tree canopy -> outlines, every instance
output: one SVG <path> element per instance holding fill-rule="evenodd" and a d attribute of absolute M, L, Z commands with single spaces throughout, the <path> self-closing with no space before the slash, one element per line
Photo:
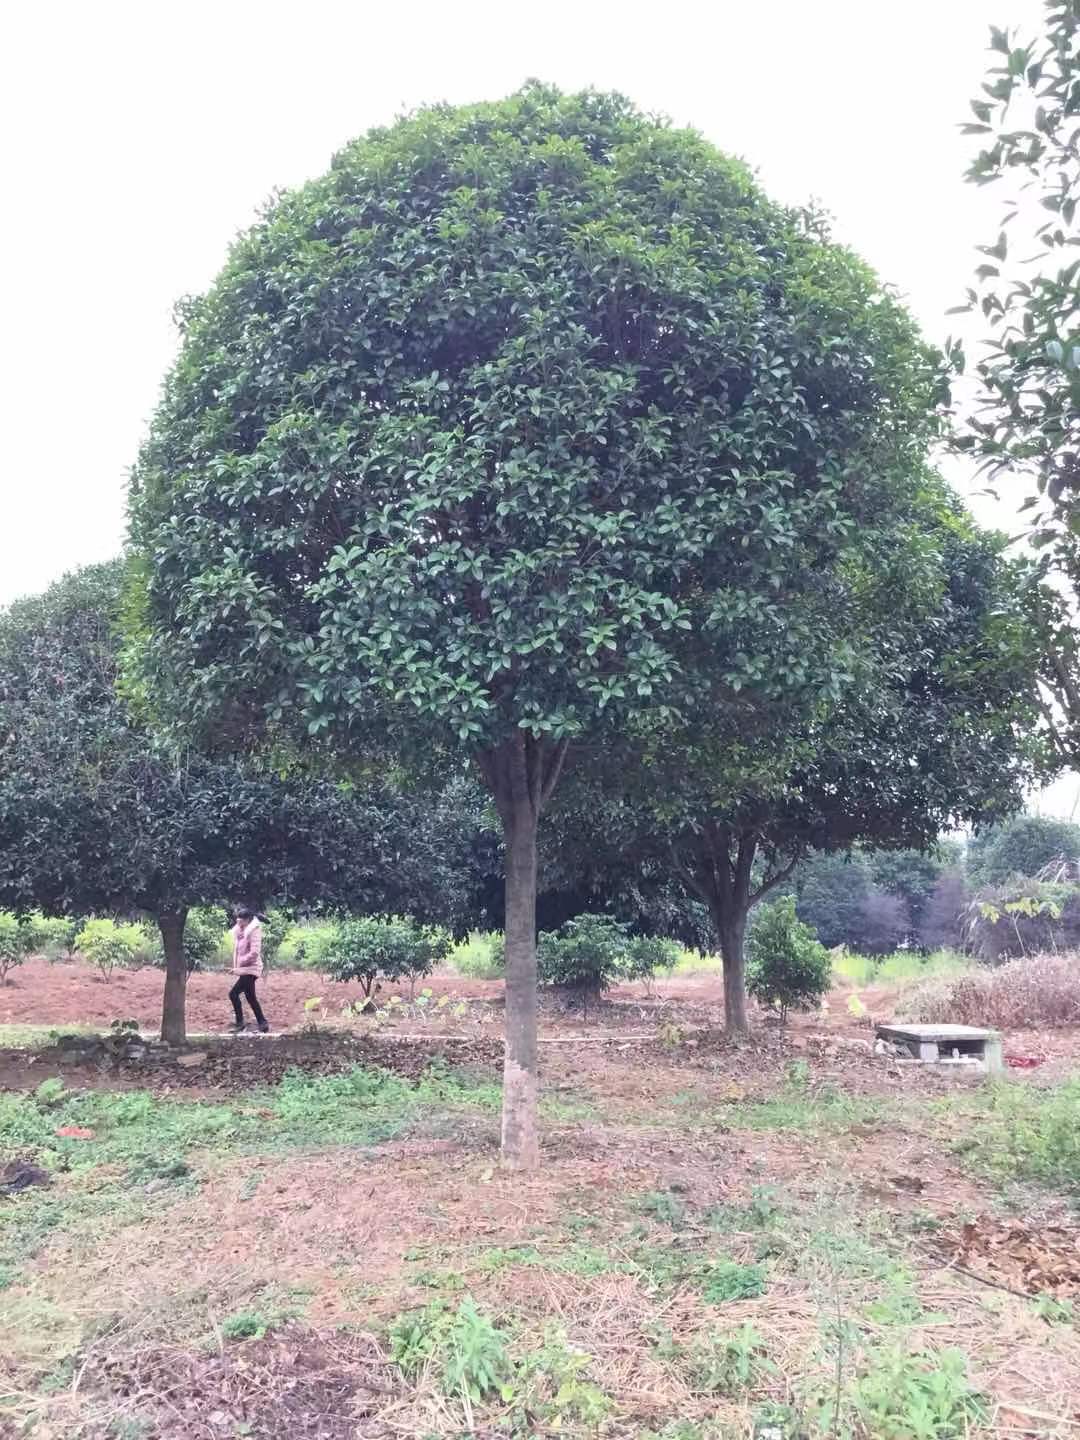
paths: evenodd
<path fill-rule="evenodd" d="M 964 128 L 980 145 L 966 177 L 980 187 L 993 186 L 1002 201 L 1000 231 L 985 247 L 963 310 L 979 312 L 987 323 L 972 370 L 977 386 L 973 412 L 964 417 L 957 436 L 958 447 L 977 457 L 986 471 L 1009 485 L 1026 482 L 1027 494 L 1020 508 L 1029 513 L 1032 541 L 1066 585 L 1064 606 L 1045 590 L 1033 596 L 1041 620 L 1045 683 L 1056 701 L 1046 716 L 1063 758 L 1075 766 L 1080 760 L 1080 653 L 1077 645 L 1076 604 L 1080 589 L 1080 332 L 1076 307 L 1080 277 L 1080 147 L 1080 11 L 1075 0 L 1045 0 L 1042 32 L 1029 38 L 991 26 L 992 61 L 979 96 L 970 103 L 974 118 Z M 953 357 L 962 369 L 965 351 L 957 344 Z"/>
<path fill-rule="evenodd" d="M 604 765 L 597 756 L 564 797 L 565 813 L 556 814 L 559 844 L 599 889 L 606 869 L 618 876 L 634 865 L 655 884 L 657 873 L 676 878 L 708 908 L 725 965 L 725 1001 L 730 1028 L 747 1027 L 742 951 L 751 907 L 787 881 L 803 856 L 822 851 L 800 886 L 800 901 L 829 945 L 858 935 L 875 948 L 891 948 L 913 930 L 898 863 L 880 854 L 881 888 L 875 892 L 868 863 L 861 853 L 850 863 L 829 854 L 858 848 L 906 853 L 928 851 L 943 830 L 962 824 L 983 824 L 1018 807 L 1022 790 L 1051 763 L 1037 735 L 1037 660 L 1027 613 L 1024 564 L 1005 560 L 1001 538 L 978 532 L 943 491 L 931 492 L 935 498 L 887 569 L 879 570 L 856 594 L 844 620 L 829 631 L 846 637 L 857 679 L 838 700 L 812 710 L 746 702 L 738 713 L 705 703 L 658 737 L 641 735 L 638 750 L 612 751 Z M 914 560 L 930 569 L 919 584 L 903 584 L 901 577 Z M 830 881 L 815 904 L 816 877 Z"/>
<path fill-rule="evenodd" d="M 536 830 L 570 747 L 645 719 L 662 725 L 693 703 L 700 674 L 723 705 L 743 695 L 809 704 L 847 683 L 849 655 L 828 624 L 858 578 L 844 555 L 886 556 L 918 484 L 938 388 L 938 368 L 902 308 L 858 259 L 830 242 L 817 218 L 771 204 L 746 170 L 695 135 L 643 115 L 619 96 L 529 86 L 502 103 L 426 109 L 348 145 L 325 176 L 280 198 L 238 243 L 210 293 L 181 307 L 183 345 L 131 486 L 131 537 L 144 562 L 142 667 L 169 708 L 220 728 L 300 726 L 343 756 L 361 751 L 374 726 L 413 753 L 456 744 L 474 757 L 501 817 L 507 852 L 507 1039 L 503 1123 L 504 1158 L 536 1164 L 535 931 Z"/>
<path fill-rule="evenodd" d="M 1048 865 L 1063 861 L 1067 870 L 1071 864 L 1074 879 L 1080 856 L 1080 825 L 1039 815 L 1018 815 L 1003 825 L 987 828 L 969 842 L 967 866 L 969 879 L 975 885 L 996 885 L 1018 876 L 1035 877 Z"/>

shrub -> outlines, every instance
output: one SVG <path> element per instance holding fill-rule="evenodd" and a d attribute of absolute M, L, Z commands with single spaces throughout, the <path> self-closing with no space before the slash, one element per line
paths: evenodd
<path fill-rule="evenodd" d="M 323 958 L 330 943 L 337 933 L 338 923 L 331 921 L 304 921 L 289 925 L 278 948 L 276 958 L 279 968 L 290 969 L 321 970 L 323 966 Z"/>
<path fill-rule="evenodd" d="M 564 923 L 557 931 L 541 933 L 538 943 L 538 977 L 541 984 L 557 986 L 576 992 L 584 1003 L 620 981 L 650 980 L 658 969 L 672 970 L 680 960 L 681 950 L 673 941 L 656 937 L 631 937 L 625 924 L 606 915 L 582 914 Z"/>
<path fill-rule="evenodd" d="M 52 962 L 69 955 L 73 949 L 75 935 L 80 927 L 80 921 L 67 917 L 51 917 L 35 911 L 23 920 L 22 924 L 26 937 L 28 955 L 41 954 Z"/>
<path fill-rule="evenodd" d="M 491 932 L 471 931 L 465 940 L 455 945 L 450 952 L 450 962 L 459 974 L 474 979 L 491 979 L 502 978 L 505 973 L 505 954 L 503 936 Z"/>
<path fill-rule="evenodd" d="M 831 981 L 831 959 L 828 951 L 816 938 L 810 927 L 797 919 L 794 897 L 785 896 L 759 909 L 754 919 L 747 942 L 747 989 L 761 1003 L 778 1009 L 784 1022 L 789 1009 L 809 1010 L 815 1006 L 828 989 Z"/>
<path fill-rule="evenodd" d="M 183 946 L 189 972 L 219 958 L 223 950 L 222 941 L 228 927 L 228 916 L 223 907 L 193 907 L 188 913 L 185 926 Z M 231 955 L 231 941 L 228 949 Z"/>
<path fill-rule="evenodd" d="M 900 1018 L 925 1023 L 959 1023 L 1003 1029 L 1034 1028 L 1080 1024 L 1080 955 L 1039 955 L 1013 961 L 994 969 L 969 970 L 957 976 L 937 978 L 915 987 L 904 996 L 900 1009 Z"/>
<path fill-rule="evenodd" d="M 422 926 L 405 917 L 359 917 L 338 922 L 323 949 L 320 966 L 330 978 L 341 982 L 358 980 L 365 996 L 370 997 L 378 976 L 394 981 L 407 978 L 414 982 L 417 977 L 429 974 L 436 961 L 445 957 L 450 947 L 450 937 L 446 932 L 435 927 Z"/>
<path fill-rule="evenodd" d="M 15 915 L 7 911 L 0 911 L 0 984 L 6 983 L 7 976 L 10 970 L 23 962 L 27 953 L 27 932 Z"/>
<path fill-rule="evenodd" d="M 671 973 L 679 962 L 684 952 L 674 941 L 661 937 L 635 937 L 629 941 L 623 973 L 626 979 L 650 982 L 657 972 Z"/>
<path fill-rule="evenodd" d="M 630 941 L 625 925 L 607 916 L 583 914 L 564 923 L 557 931 L 542 933 L 539 938 L 537 957 L 539 983 L 575 990 L 587 996 L 597 996 L 624 975 L 628 960 Z"/>
<path fill-rule="evenodd" d="M 264 965 L 268 965 L 278 957 L 285 937 L 292 925 L 289 915 L 281 909 L 273 908 L 260 917 L 262 928 L 262 957 Z"/>
<path fill-rule="evenodd" d="M 130 968 L 135 964 L 138 956 L 147 952 L 148 938 L 142 926 L 135 924 L 119 924 L 107 917 L 87 919 L 74 941 L 77 951 L 98 967 L 103 977 L 108 980 L 116 966 Z"/>

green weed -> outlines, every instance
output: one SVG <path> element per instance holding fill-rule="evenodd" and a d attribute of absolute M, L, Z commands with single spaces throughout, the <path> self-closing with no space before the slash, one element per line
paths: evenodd
<path fill-rule="evenodd" d="M 766 1286 L 766 1276 L 764 1267 L 758 1264 L 746 1265 L 730 1260 L 720 1259 L 708 1266 L 702 1276 L 701 1293 L 706 1303 L 717 1304 L 757 1297 L 764 1293 Z"/>
<path fill-rule="evenodd" d="M 847 1394 L 847 1400 L 866 1433 L 878 1440 L 960 1440 L 968 1434 L 972 1426 L 986 1422 L 988 1414 L 984 1398 L 972 1387 L 967 1376 L 967 1357 L 958 1349 L 910 1352 L 899 1348 L 871 1353 Z"/>
<path fill-rule="evenodd" d="M 507 1347 L 507 1337 L 476 1306 L 471 1296 L 466 1296 L 455 1310 L 449 1309 L 445 1301 L 436 1300 L 422 1310 L 400 1316 L 389 1328 L 390 1356 L 405 1377 L 414 1380 L 431 1367 L 438 1368 L 444 1392 L 478 1402 L 492 1392 L 506 1390 L 513 1376 Z"/>
<path fill-rule="evenodd" d="M 751 1324 L 745 1324 L 737 1330 L 726 1334 L 713 1334 L 690 1350 L 687 1373 L 693 1388 L 700 1393 L 737 1398 L 743 1396 L 777 1373 L 777 1368 L 769 1358 L 762 1336 Z"/>
<path fill-rule="evenodd" d="M 580 1426 L 590 1433 L 597 1431 L 610 1413 L 613 1401 L 587 1375 L 593 1359 L 584 1352 L 570 1347 L 562 1331 L 549 1329 L 539 1350 L 531 1352 L 517 1366 L 518 1394 L 518 1410 L 529 1414 L 538 1413 L 551 1431 L 575 1433 Z"/>
<path fill-rule="evenodd" d="M 1000 1180 L 1033 1181 L 1070 1195 L 1080 1194 L 1080 1126 L 1076 1124 L 1080 1108 L 1080 1077 L 1075 1077 L 1056 1088 L 1035 1088 L 1021 1083 L 1005 1081 L 992 1085 L 974 1123 L 956 1147 L 973 1166 Z"/>
<path fill-rule="evenodd" d="M 225 1339 L 237 1341 L 264 1338 L 275 1322 L 275 1317 L 265 1315 L 259 1311 L 241 1311 L 226 1317 L 221 1323 L 221 1332 Z"/>
<path fill-rule="evenodd" d="M 648 1192 L 638 1197 L 635 1207 L 638 1212 L 651 1217 L 674 1230 L 681 1229 L 686 1219 L 687 1208 L 685 1200 L 677 1192 L 670 1191 Z"/>

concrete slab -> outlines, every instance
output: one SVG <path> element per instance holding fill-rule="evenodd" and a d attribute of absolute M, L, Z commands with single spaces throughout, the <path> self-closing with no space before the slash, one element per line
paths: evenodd
<path fill-rule="evenodd" d="M 979 1062 L 989 1073 L 1003 1070 L 1003 1050 L 1001 1036 L 996 1031 L 963 1025 L 935 1024 L 916 1024 L 877 1025 L 876 1037 L 890 1044 L 907 1050 L 913 1058 L 926 1063 L 941 1063 L 958 1059 Z"/>
<path fill-rule="evenodd" d="M 985 1039 L 997 1033 L 993 1031 L 965 1025 L 904 1023 L 905 1024 L 878 1025 L 877 1030 L 884 1038 L 899 1037 L 921 1040 L 933 1040 L 941 1043 L 950 1039 L 959 1040 L 974 1040 Z"/>

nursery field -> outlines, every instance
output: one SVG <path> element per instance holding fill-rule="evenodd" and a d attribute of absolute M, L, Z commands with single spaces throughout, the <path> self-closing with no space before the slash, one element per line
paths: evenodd
<path fill-rule="evenodd" d="M 752 1042 L 731 1047 L 718 1035 L 719 977 L 678 977 L 614 996 L 588 1019 L 547 1004 L 542 1019 L 543 1170 L 526 1179 L 498 1169 L 499 983 L 434 976 L 423 1007 L 405 997 L 385 1021 L 352 1018 L 348 1030 L 377 1046 L 360 1066 L 332 1015 L 337 997 L 309 975 L 273 974 L 267 998 L 277 1020 L 320 1038 L 317 1063 L 219 1065 L 228 1040 L 193 1041 L 191 1067 L 141 1074 L 59 1059 L 44 1037 L 67 1019 L 153 1018 L 158 975 L 118 973 L 109 984 L 33 960 L 3 991 L 4 1091 L 0 1096 L 4 1199 L 0 1205 L 0 1434 L 50 1440 L 213 1440 L 219 1437 L 592 1436 L 709 1440 L 725 1437 L 893 1437 L 1072 1436 L 1080 1427 L 1080 1252 L 1073 1204 L 1080 1191 L 1080 1034 L 1070 1027 L 1006 1034 L 1006 1055 L 1032 1062 L 993 1085 L 972 1074 L 911 1067 L 872 1053 L 870 1021 L 893 1011 L 896 987 L 833 990 L 825 1013 L 798 1017 L 785 1037 L 759 1019 Z M 192 977 L 192 1025 L 220 1029 L 223 975 Z M 230 1042 L 268 1060 L 292 1036 Z M 318 993 L 327 1014 L 303 1008 Z"/>

